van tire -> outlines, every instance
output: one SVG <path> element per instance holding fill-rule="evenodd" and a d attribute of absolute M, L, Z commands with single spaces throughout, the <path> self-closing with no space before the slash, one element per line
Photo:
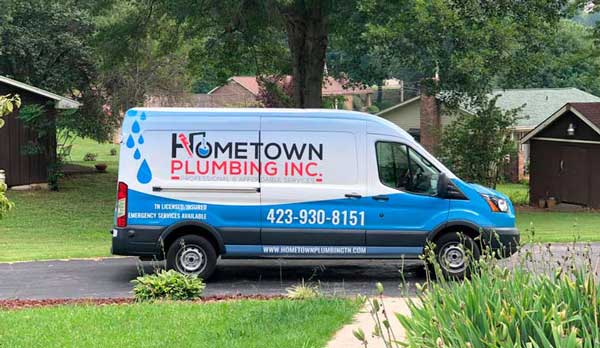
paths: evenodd
<path fill-rule="evenodd" d="M 472 238 L 464 234 L 456 232 L 452 232 L 442 235 L 435 243 L 435 253 L 436 261 L 445 279 L 460 280 L 470 277 L 473 267 L 473 261 L 480 259 L 480 249 Z"/>
<path fill-rule="evenodd" d="M 171 269 L 183 274 L 194 275 L 205 280 L 209 278 L 214 272 L 216 267 L 217 255 L 213 245 L 205 238 L 195 235 L 184 235 L 173 242 L 170 246 L 167 253 L 166 262 L 167 269 Z"/>

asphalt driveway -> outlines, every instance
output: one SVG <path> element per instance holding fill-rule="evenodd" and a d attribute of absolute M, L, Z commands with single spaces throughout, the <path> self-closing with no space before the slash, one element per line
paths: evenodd
<path fill-rule="evenodd" d="M 414 283 L 424 281 L 417 271 L 419 265 L 417 261 L 385 260 L 220 260 L 214 276 L 207 285 L 205 295 L 258 294 L 268 295 L 285 293 L 286 288 L 299 283 L 303 280 L 317 282 L 325 293 L 345 295 L 362 294 L 373 294 L 375 282 L 381 281 L 384 285 L 387 295 L 399 295 L 414 292 Z M 105 258 L 107 259 L 89 260 L 52 261 L 9 263 L 0 264 L 0 299 L 89 298 L 112 297 L 130 297 L 132 285 L 130 281 L 143 273 L 150 273 L 161 265 L 148 262 L 140 263 L 137 258 Z M 531 266 L 532 270 L 543 271 L 551 271 L 556 267 L 556 263 L 569 254 L 574 254 L 578 262 L 585 262 L 585 245 L 580 244 L 575 247 L 571 244 L 554 244 L 547 251 L 545 247 L 531 251 L 533 261 Z M 590 244 L 589 256 L 594 265 L 600 261 L 600 243 Z M 521 256 L 515 255 L 505 263 L 514 265 Z M 409 290 L 402 290 L 397 287 L 402 283 L 409 283 Z"/>
<path fill-rule="evenodd" d="M 406 272 L 401 274 L 402 262 L 395 260 L 357 260 L 353 261 L 341 260 L 313 260 L 220 260 L 214 276 L 210 279 L 205 291 L 205 295 L 248 294 L 284 294 L 287 288 L 304 280 L 318 282 L 323 291 L 332 294 L 368 294 L 373 292 L 375 282 L 379 281 L 383 282 L 389 295 L 400 294 L 398 287 L 403 275 L 413 282 L 417 279 L 415 273 L 418 262 L 405 262 Z M 143 272 L 150 273 L 161 265 L 150 262 L 140 263 L 137 258 L 105 258 L 107 259 L 88 260 L 25 262 L 9 264 L 0 264 L 0 299 L 89 298 L 116 297 L 130 297 L 132 285 L 130 282 Z"/>

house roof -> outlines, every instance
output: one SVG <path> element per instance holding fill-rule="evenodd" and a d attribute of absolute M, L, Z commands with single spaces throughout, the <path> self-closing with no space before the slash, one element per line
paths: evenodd
<path fill-rule="evenodd" d="M 577 103 L 600 102 L 600 97 L 596 96 L 575 88 L 531 88 L 529 89 L 517 89 L 493 90 L 491 96 L 501 95 L 498 99 L 496 105 L 505 110 L 514 109 L 523 106 L 522 110 L 520 114 L 522 116 L 517 122 L 516 129 L 529 130 L 534 128 L 555 112 L 568 103 Z M 420 95 L 404 102 L 381 111 L 377 115 L 381 116 L 389 112 L 407 105 L 416 101 L 420 100 Z"/>
<path fill-rule="evenodd" d="M 2 83 L 16 87 L 45 97 L 56 101 L 55 107 L 58 109 L 78 109 L 82 104 L 76 101 L 56 94 L 48 91 L 23 83 L 4 76 L 0 75 L 0 83 Z"/>
<path fill-rule="evenodd" d="M 599 134 L 600 134 L 600 102 L 591 102 L 589 103 L 567 103 L 558 110 L 548 117 L 530 132 L 524 136 L 521 142 L 524 143 L 528 141 L 552 123 L 566 112 L 570 111 L 578 117 L 591 128 Z"/>
<path fill-rule="evenodd" d="M 344 88 L 344 82 L 333 78 L 334 77 L 327 76 L 324 80 L 322 91 L 322 96 L 352 95 L 373 93 L 372 89 L 359 87 L 360 88 L 352 87 L 348 87 Z M 258 95 L 260 92 L 260 87 L 256 77 L 254 76 L 233 76 L 227 81 L 234 81 L 250 92 L 254 95 Z M 289 74 L 284 77 L 286 83 L 293 79 Z M 220 87 L 219 86 L 207 93 L 210 94 Z"/>
<path fill-rule="evenodd" d="M 376 115 L 381 116 L 387 113 L 396 109 L 401 108 L 414 102 L 419 101 L 421 97 L 420 96 L 416 96 L 403 102 L 390 107 L 380 111 L 381 112 L 376 113 Z"/>
<path fill-rule="evenodd" d="M 522 118 L 517 121 L 517 129 L 533 129 L 558 110 L 568 103 L 593 102 L 600 102 L 600 98 L 576 88 L 532 88 L 530 89 L 519 89 L 493 90 L 492 95 L 496 95 L 501 94 L 497 101 L 497 106 L 505 110 L 517 108 L 524 105 L 521 114 Z"/>

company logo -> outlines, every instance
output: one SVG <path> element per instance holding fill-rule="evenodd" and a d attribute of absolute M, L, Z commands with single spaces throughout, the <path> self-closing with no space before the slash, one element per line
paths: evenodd
<path fill-rule="evenodd" d="M 245 177 L 249 180 L 260 175 L 273 178 L 289 178 L 285 182 L 295 179 L 303 179 L 310 182 L 323 182 L 323 176 L 318 169 L 320 162 L 324 160 L 324 148 L 322 143 L 315 144 L 307 143 L 269 142 L 265 143 L 257 141 L 222 141 L 210 139 L 207 132 L 193 132 L 189 133 L 171 133 L 171 179 L 179 181 L 183 177 L 190 179 L 201 176 L 219 177 L 223 179 L 234 177 Z"/>

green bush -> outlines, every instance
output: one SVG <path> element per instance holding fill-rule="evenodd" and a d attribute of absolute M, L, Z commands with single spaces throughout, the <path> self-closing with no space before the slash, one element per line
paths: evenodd
<path fill-rule="evenodd" d="M 168 300 L 191 300 L 199 298 L 202 294 L 205 287 L 204 282 L 199 278 L 195 276 L 184 275 L 173 270 L 166 271 L 162 270 L 155 274 L 140 276 L 131 282 L 135 284 L 133 290 L 134 295 L 137 301 Z"/>
<path fill-rule="evenodd" d="M 373 114 L 375 114 L 379 112 L 380 110 L 376 105 L 372 105 L 368 107 L 367 108 L 367 112 Z"/>
<path fill-rule="evenodd" d="M 557 348 L 591 348 L 600 346 L 600 306 L 599 285 L 589 258 L 584 257 L 587 261 L 587 266 L 568 261 L 553 272 L 547 269 L 536 274 L 522 264 L 513 270 L 498 266 L 491 258 L 480 261 L 480 272 L 474 272 L 472 278 L 460 283 L 440 281 L 427 283 L 419 297 L 420 304 L 410 303 L 411 316 L 397 316 L 406 330 L 406 347 L 414 348 L 437 347 L 459 347 L 486 348 L 490 347 Z M 575 260 L 574 253 L 570 259 Z"/>
<path fill-rule="evenodd" d="M 5 183 L 4 182 L 0 182 L 0 219 L 7 215 L 10 210 L 14 207 L 14 204 L 10 201 L 8 199 L 5 195 L 5 194 L 7 187 Z"/>
<path fill-rule="evenodd" d="M 496 188 L 499 191 L 508 196 L 511 201 L 514 205 L 529 205 L 529 186 L 524 184 L 498 184 Z"/>
<path fill-rule="evenodd" d="M 96 160 L 98 155 L 97 153 L 93 153 L 89 152 L 90 153 L 86 153 L 83 158 L 83 161 L 94 161 Z"/>

